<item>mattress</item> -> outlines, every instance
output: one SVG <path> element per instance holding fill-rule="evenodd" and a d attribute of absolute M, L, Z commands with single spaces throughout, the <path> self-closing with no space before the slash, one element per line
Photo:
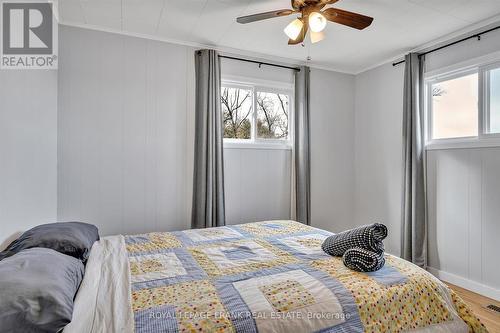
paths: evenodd
<path fill-rule="evenodd" d="M 386 265 L 379 271 L 367 273 L 356 272 L 344 267 L 341 258 L 328 256 L 321 249 L 321 242 L 332 233 L 291 221 L 267 221 L 223 227 L 169 232 L 157 232 L 137 235 L 105 237 L 93 247 L 87 266 L 85 276 L 75 301 L 75 309 L 72 323 L 66 327 L 65 332 L 319 332 L 486 332 L 485 328 L 459 297 L 432 275 L 411 263 L 391 255 L 386 255 Z"/>

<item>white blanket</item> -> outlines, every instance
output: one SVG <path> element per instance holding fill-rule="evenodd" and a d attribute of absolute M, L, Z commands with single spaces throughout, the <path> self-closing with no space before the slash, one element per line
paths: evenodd
<path fill-rule="evenodd" d="M 85 275 L 75 299 L 72 322 L 65 327 L 64 333 L 120 332 L 134 332 L 134 317 L 130 303 L 130 275 L 128 259 L 123 236 L 116 236 L 104 237 L 93 245 L 86 267 Z"/>

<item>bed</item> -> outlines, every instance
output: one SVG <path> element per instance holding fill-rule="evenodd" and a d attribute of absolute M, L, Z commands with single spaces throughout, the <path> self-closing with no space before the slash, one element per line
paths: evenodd
<path fill-rule="evenodd" d="M 329 232 L 291 221 L 268 221 L 231 226 L 170 232 L 159 232 L 137 235 L 104 237 L 93 246 L 86 268 L 85 276 L 76 297 L 72 321 L 63 332 L 327 332 L 487 332 L 479 320 L 455 294 L 436 278 L 411 263 L 387 254 L 385 266 L 379 271 L 368 273 L 355 272 L 345 267 L 340 258 L 328 256 L 321 249 L 321 244 Z"/>

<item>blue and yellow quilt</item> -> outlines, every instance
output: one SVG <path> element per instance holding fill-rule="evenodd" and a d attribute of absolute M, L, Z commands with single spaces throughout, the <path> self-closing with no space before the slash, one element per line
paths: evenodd
<path fill-rule="evenodd" d="M 401 259 L 388 255 L 385 267 L 377 272 L 363 273 L 352 271 L 344 266 L 341 259 L 327 255 L 321 249 L 321 244 L 329 232 L 291 221 L 270 221 L 215 228 L 125 236 L 130 268 L 132 301 L 136 332 L 406 332 L 472 332 L 486 332 L 485 328 L 459 298 L 438 280 L 425 271 Z"/>

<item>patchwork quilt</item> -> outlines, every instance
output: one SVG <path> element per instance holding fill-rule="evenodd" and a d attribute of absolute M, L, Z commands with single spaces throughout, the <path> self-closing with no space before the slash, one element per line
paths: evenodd
<path fill-rule="evenodd" d="M 379 271 L 367 273 L 355 272 L 345 267 L 340 258 L 327 255 L 321 249 L 321 244 L 331 233 L 292 221 L 269 221 L 214 228 L 125 236 L 130 268 L 132 308 L 134 312 L 136 332 L 374 332 L 486 332 L 485 328 L 461 300 L 441 282 L 425 271 L 410 263 L 390 255 L 386 255 L 386 265 Z"/>

